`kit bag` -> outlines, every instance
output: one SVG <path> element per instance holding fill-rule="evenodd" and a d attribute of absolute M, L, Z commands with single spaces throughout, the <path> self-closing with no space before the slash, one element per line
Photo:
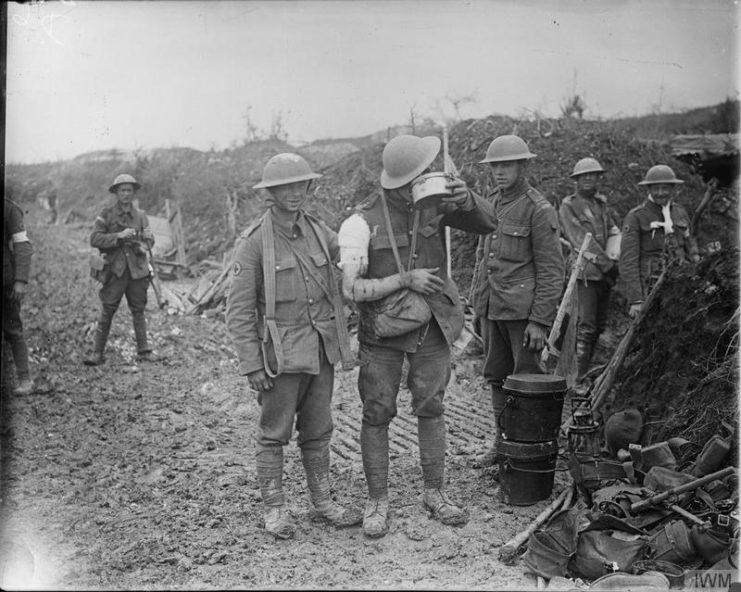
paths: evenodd
<path fill-rule="evenodd" d="M 408 288 L 404 288 L 394 292 L 379 300 L 367 303 L 369 314 L 369 326 L 366 327 L 375 338 L 385 338 L 403 335 L 428 324 L 432 316 L 431 310 L 426 300 L 422 294 Z M 389 239 L 400 275 L 404 272 L 396 243 L 385 196 L 381 194 L 382 203 Z M 410 269 L 416 245 L 417 232 L 419 223 L 419 210 L 415 210 L 408 268 Z"/>

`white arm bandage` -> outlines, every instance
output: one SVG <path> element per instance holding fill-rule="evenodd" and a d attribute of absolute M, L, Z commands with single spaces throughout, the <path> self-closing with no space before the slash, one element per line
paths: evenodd
<path fill-rule="evenodd" d="M 340 259 L 339 266 L 341 269 L 344 264 L 367 265 L 368 261 L 368 251 L 370 239 L 370 229 L 363 217 L 357 214 L 353 214 L 342 223 L 338 235 L 338 242 L 340 249 Z"/>
<path fill-rule="evenodd" d="M 13 234 L 12 233 L 11 239 L 13 243 L 30 242 L 30 238 L 29 240 L 26 230 L 20 232 Z"/>

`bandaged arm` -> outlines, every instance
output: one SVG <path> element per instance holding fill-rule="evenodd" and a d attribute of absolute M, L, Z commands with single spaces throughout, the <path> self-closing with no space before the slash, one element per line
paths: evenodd
<path fill-rule="evenodd" d="M 370 242 L 370 229 L 366 221 L 359 214 L 354 214 L 343 222 L 338 234 L 338 239 L 340 250 L 340 266 L 343 273 L 342 285 L 343 293 L 346 298 L 355 302 L 362 302 L 378 300 L 409 285 L 410 279 L 410 273 L 396 274 L 382 278 L 374 278 L 370 279 L 363 277 L 367 272 L 368 266 L 368 253 Z"/>

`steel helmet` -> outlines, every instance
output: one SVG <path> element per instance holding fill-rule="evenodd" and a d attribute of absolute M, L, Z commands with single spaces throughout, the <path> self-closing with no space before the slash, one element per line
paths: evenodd
<path fill-rule="evenodd" d="M 513 161 L 533 158 L 537 155 L 531 153 L 526 143 L 520 137 L 513 135 L 503 135 L 494 139 L 490 144 L 487 150 L 485 158 L 478 163 L 482 163 Z"/>
<path fill-rule="evenodd" d="M 677 178 L 673 170 L 668 165 L 655 165 L 648 170 L 644 179 L 637 185 L 666 184 L 682 184 L 685 182 Z"/>
<path fill-rule="evenodd" d="M 593 158 L 587 157 L 579 160 L 575 165 L 572 173 L 569 177 L 576 177 L 583 174 L 592 173 L 603 173 L 605 172 L 598 161 Z"/>
<path fill-rule="evenodd" d="M 431 165 L 440 150 L 441 142 L 439 138 L 435 136 L 420 137 L 411 135 L 400 135 L 390 140 L 384 148 L 382 156 L 383 168 L 380 180 L 382 187 L 386 189 L 393 189 L 401 187 L 409 183 Z"/>
<path fill-rule="evenodd" d="M 263 172 L 262 181 L 252 187 L 256 189 L 261 188 L 265 188 L 320 178 L 321 174 L 313 173 L 309 165 L 304 158 L 297 154 L 291 153 L 281 153 L 270 158 L 264 167 Z"/>
<path fill-rule="evenodd" d="M 115 194 L 119 185 L 128 183 L 133 185 L 135 191 L 137 191 L 141 186 L 135 179 L 134 177 L 128 174 L 119 174 L 115 179 L 113 183 L 109 188 L 109 192 Z"/>

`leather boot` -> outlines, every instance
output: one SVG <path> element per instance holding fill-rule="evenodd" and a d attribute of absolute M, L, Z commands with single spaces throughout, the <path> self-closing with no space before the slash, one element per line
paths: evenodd
<path fill-rule="evenodd" d="M 363 530 L 365 535 L 374 538 L 384 536 L 388 531 L 388 482 L 389 460 L 388 425 L 373 426 L 363 422 L 361 426 L 361 448 L 364 471 L 368 488 L 369 498 L 366 504 L 363 521 Z"/>
<path fill-rule="evenodd" d="M 279 539 L 288 539 L 294 537 L 296 526 L 285 507 L 285 499 L 282 486 L 283 458 L 283 446 L 268 446 L 258 445 L 256 455 L 256 465 L 258 482 L 262 496 L 264 508 L 264 519 L 266 531 Z"/>
<path fill-rule="evenodd" d="M 301 449 L 301 458 L 307 478 L 307 483 L 313 505 L 319 518 L 338 528 L 354 526 L 361 522 L 363 517 L 359 512 L 344 508 L 335 502 L 330 496 L 329 468 L 330 464 L 328 444 L 319 449 Z"/>
<path fill-rule="evenodd" d="M 28 348 L 23 333 L 19 330 L 18 332 L 12 331 L 7 335 L 16 371 L 17 384 L 13 391 L 16 395 L 26 395 L 33 392 L 33 383 L 30 378 L 29 359 Z"/>
<path fill-rule="evenodd" d="M 498 444 L 502 438 L 502 431 L 499 424 L 503 421 L 503 414 L 505 406 L 505 397 L 504 392 L 501 386 L 490 384 L 491 397 L 494 416 L 494 441 L 490 449 L 483 454 L 475 458 L 473 464 L 473 468 L 482 468 L 494 466 L 498 463 Z"/>
<path fill-rule="evenodd" d="M 105 313 L 102 313 L 97 325 L 94 338 L 94 349 L 92 354 L 83 361 L 85 365 L 92 366 L 97 366 L 102 364 L 105 360 L 104 354 L 105 348 L 109 334 L 112 320 L 112 316 Z"/>

